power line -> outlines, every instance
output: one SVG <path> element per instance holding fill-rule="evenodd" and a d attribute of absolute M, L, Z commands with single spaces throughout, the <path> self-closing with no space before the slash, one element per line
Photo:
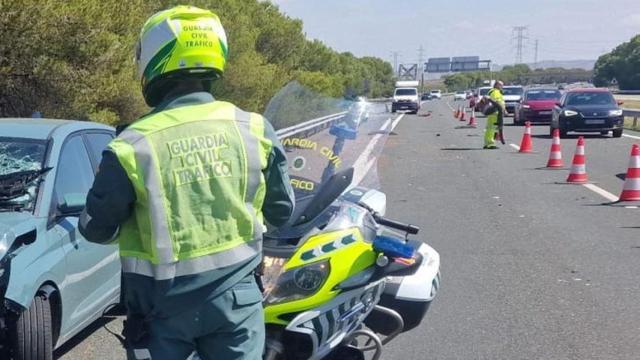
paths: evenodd
<path fill-rule="evenodd" d="M 529 38 L 526 34 L 528 27 L 526 26 L 515 26 L 513 28 L 514 40 L 516 40 L 516 51 L 515 64 L 519 64 L 523 63 L 523 52 L 525 45 L 525 40 Z"/>

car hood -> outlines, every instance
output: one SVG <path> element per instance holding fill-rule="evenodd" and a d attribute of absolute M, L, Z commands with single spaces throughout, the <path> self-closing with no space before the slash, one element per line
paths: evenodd
<path fill-rule="evenodd" d="M 573 105 L 575 106 L 570 105 L 566 106 L 565 109 L 577 111 L 583 113 L 607 113 L 611 110 L 616 110 L 619 108 L 615 105 L 611 104 L 612 105 Z"/>
<path fill-rule="evenodd" d="M 552 110 L 554 107 L 557 100 L 530 100 L 532 101 L 528 101 L 524 104 L 531 106 L 529 107 L 533 110 Z"/>
<path fill-rule="evenodd" d="M 0 259 L 3 258 L 6 253 L 12 246 L 16 238 L 33 230 L 36 228 L 36 219 L 32 214 L 24 212 L 0 212 Z"/>
<path fill-rule="evenodd" d="M 521 100 L 522 96 L 520 95 L 504 95 L 503 97 L 506 103 L 507 102 L 516 102 Z"/>

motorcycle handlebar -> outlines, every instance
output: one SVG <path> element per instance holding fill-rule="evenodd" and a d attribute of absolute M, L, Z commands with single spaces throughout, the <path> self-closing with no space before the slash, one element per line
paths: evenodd
<path fill-rule="evenodd" d="M 416 235 L 420 231 L 419 227 L 409 224 L 407 224 L 393 220 L 385 218 L 379 215 L 375 214 L 374 218 L 378 224 L 386 226 L 402 231 L 406 232 L 409 234 Z"/>
<path fill-rule="evenodd" d="M 382 225 L 414 235 L 418 234 L 420 228 L 413 225 L 400 222 L 386 218 L 380 215 L 370 207 L 362 202 L 357 204 L 369 211 L 372 215 L 374 219 L 378 224 Z"/>

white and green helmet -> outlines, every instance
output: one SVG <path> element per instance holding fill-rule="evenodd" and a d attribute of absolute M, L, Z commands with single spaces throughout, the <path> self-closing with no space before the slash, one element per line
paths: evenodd
<path fill-rule="evenodd" d="M 156 81 L 173 75 L 184 76 L 192 75 L 204 78 L 213 78 L 218 77 L 224 72 L 228 50 L 226 34 L 217 15 L 210 11 L 190 6 L 177 6 L 170 9 L 159 12 L 150 17 L 143 26 L 136 52 L 136 60 L 138 71 L 138 75 L 141 80 L 143 93 L 147 99 L 148 87 Z"/>

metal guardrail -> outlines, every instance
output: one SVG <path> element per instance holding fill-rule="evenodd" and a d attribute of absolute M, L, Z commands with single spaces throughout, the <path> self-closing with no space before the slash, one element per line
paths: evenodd
<path fill-rule="evenodd" d="M 623 116 L 626 117 L 631 117 L 633 118 L 633 122 L 632 129 L 637 129 L 638 127 L 638 120 L 640 117 L 640 110 L 632 109 L 623 109 Z"/>
<path fill-rule="evenodd" d="M 344 117 L 348 113 L 345 111 L 310 120 L 287 128 L 281 129 L 276 131 L 277 136 L 280 140 L 299 134 L 304 134 L 304 137 L 307 137 L 325 129 L 329 127 L 338 120 Z"/>
<path fill-rule="evenodd" d="M 621 95 L 640 95 L 640 90 L 612 90 L 613 95 L 614 94 Z"/>

